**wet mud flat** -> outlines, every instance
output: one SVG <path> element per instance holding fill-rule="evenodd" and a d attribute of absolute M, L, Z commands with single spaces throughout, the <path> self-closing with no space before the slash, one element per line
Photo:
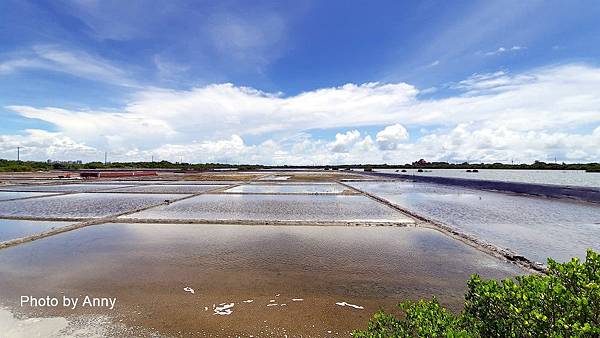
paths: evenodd
<path fill-rule="evenodd" d="M 365 327 L 370 315 L 380 307 L 393 310 L 400 300 L 436 297 L 456 311 L 461 306 L 468 276 L 476 272 L 487 278 L 502 278 L 525 273 L 514 265 L 506 263 L 431 229 L 410 227 L 270 226 L 187 224 L 100 224 L 0 250 L 0 270 L 3 282 L 0 295 L 3 305 L 30 316 L 77 316 L 90 314 L 110 316 L 115 322 L 168 336 L 347 336 L 352 329 Z M 43 296 L 71 296 L 117 297 L 115 309 L 100 308 L 76 309 L 19 307 L 20 295 Z"/>

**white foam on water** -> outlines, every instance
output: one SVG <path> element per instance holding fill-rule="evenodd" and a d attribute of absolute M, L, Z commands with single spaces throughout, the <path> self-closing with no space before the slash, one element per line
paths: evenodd
<path fill-rule="evenodd" d="M 275 306 L 279 305 L 275 303 L 270 303 L 266 305 L 268 307 Z"/>
<path fill-rule="evenodd" d="M 293 298 L 292 301 L 297 302 L 305 300 L 302 298 Z"/>
<path fill-rule="evenodd" d="M 274 300 L 269 300 L 269 302 L 274 303 L 276 301 Z"/>
<path fill-rule="evenodd" d="M 214 307 L 214 315 L 229 315 L 234 311 L 231 309 L 236 304 L 234 303 L 221 303 L 220 306 L 218 306 Z"/>
<path fill-rule="evenodd" d="M 255 300 L 250 299 L 248 300 L 244 300 L 243 303 L 251 303 Z"/>
<path fill-rule="evenodd" d="M 357 309 L 364 309 L 364 307 L 362 306 L 352 304 L 345 302 L 336 302 L 336 305 L 342 306 L 346 306 L 351 307 Z"/>
<path fill-rule="evenodd" d="M 281 294 L 276 294 L 275 297 L 279 297 L 280 295 Z"/>
<path fill-rule="evenodd" d="M 190 293 L 194 294 L 195 293 L 194 289 L 193 289 L 190 287 L 185 287 L 183 290 Z"/>

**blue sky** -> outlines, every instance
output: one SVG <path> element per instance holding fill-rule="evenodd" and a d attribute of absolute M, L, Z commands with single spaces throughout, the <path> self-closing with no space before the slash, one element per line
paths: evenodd
<path fill-rule="evenodd" d="M 108 150 L 113 160 L 167 159 L 171 160 L 306 164 L 375 162 L 404 163 L 423 157 L 433 160 L 502 162 L 558 159 L 565 162 L 600 161 L 600 23 L 600 4 L 595 1 L 297 1 L 282 2 L 268 1 L 6 1 L 0 2 L 0 157 L 13 159 L 16 146 L 22 147 L 25 159 L 99 159 Z"/>

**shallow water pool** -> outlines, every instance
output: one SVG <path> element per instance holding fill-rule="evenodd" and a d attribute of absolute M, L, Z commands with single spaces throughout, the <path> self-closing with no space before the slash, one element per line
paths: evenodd
<path fill-rule="evenodd" d="M 297 221 L 372 221 L 395 222 L 413 222 L 410 218 L 393 209 L 364 196 L 316 195 L 256 195 L 213 194 L 209 195 L 202 195 L 171 204 L 154 208 L 126 216 L 126 218 L 173 219 L 233 220 L 274 220 Z"/>
<path fill-rule="evenodd" d="M 0 242 L 29 236 L 38 233 L 44 232 L 56 228 L 63 227 L 72 223 L 65 222 L 32 221 L 0 219 Z"/>
<path fill-rule="evenodd" d="M 250 185 L 242 185 L 225 190 L 226 193 L 291 193 L 322 194 L 331 194 L 340 193 L 348 189 L 338 184 L 303 184 L 305 185 L 297 184 L 274 184 L 270 185 L 266 184 L 254 184 Z"/>
<path fill-rule="evenodd" d="M 185 195 L 151 194 L 101 193 L 80 193 L 76 194 L 44 197 L 33 199 L 6 201 L 0 203 L 0 216 L 23 216 L 44 218 L 45 217 L 84 218 L 87 217 L 102 217 L 119 214 L 124 212 L 170 200 L 180 198 Z"/>
<path fill-rule="evenodd" d="M 600 249 L 600 205 L 563 200 L 532 197 L 467 189 L 433 184 L 405 182 L 383 182 L 379 183 L 349 182 L 350 185 L 386 199 L 395 204 L 424 216 L 458 228 L 501 247 L 505 247 L 536 261 L 545 262 L 548 257 L 564 261 L 576 256 L 584 258 L 586 248 Z"/>
<path fill-rule="evenodd" d="M 455 310 L 461 306 L 469 274 L 478 273 L 485 278 L 504 278 L 523 272 L 515 266 L 498 260 L 434 230 L 418 228 L 374 227 L 252 226 L 181 224 L 103 224 L 88 227 L 0 251 L 0 267 L 3 277 L 0 299 L 15 305 L 22 294 L 78 297 L 82 295 L 117 298 L 116 310 L 104 312 L 122 319 L 129 326 L 155 329 L 168 336 L 188 336 L 205 334 L 209 336 L 329 336 L 327 330 L 347 337 L 352 329 L 364 327 L 372 313 L 382 307 L 390 311 L 401 301 L 436 296 L 444 304 Z M 44 314 L 65 316 L 82 312 L 67 310 L 49 310 Z M 217 306 L 231 305 L 232 312 L 227 315 L 215 315 Z M 341 306 L 335 303 L 346 303 L 360 307 Z M 102 313 L 102 309 L 95 309 L 91 313 Z"/>

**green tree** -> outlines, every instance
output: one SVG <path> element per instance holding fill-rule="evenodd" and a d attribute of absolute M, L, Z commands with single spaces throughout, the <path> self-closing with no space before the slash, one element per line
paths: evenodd
<path fill-rule="evenodd" d="M 473 275 L 468 282 L 468 290 L 465 296 L 464 310 L 456 316 L 441 306 L 434 297 L 431 301 L 405 302 L 399 305 L 404 314 L 402 319 L 380 311 L 374 314 L 366 330 L 353 332 L 354 337 L 600 337 L 600 258 L 597 252 L 588 249 L 585 262 L 581 263 L 577 257 L 566 263 L 559 263 L 548 259 L 548 273 L 543 275 L 533 274 L 500 281 L 492 280 L 484 281 L 477 275 Z"/>

